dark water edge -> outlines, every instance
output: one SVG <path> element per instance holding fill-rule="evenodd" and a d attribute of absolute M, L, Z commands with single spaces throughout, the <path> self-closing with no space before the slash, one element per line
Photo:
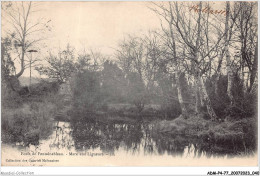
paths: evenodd
<path fill-rule="evenodd" d="M 245 143 L 239 139 L 230 141 L 228 137 L 223 140 L 214 141 L 211 137 L 212 134 L 201 133 L 204 135 L 197 135 L 193 127 L 188 128 L 188 133 L 180 133 L 172 128 L 171 130 L 164 130 L 168 127 L 166 126 L 163 131 L 158 129 L 158 124 L 162 124 L 162 120 L 149 120 L 145 118 L 139 119 L 137 118 L 133 119 L 128 117 L 110 116 L 105 116 L 99 115 L 88 114 L 87 116 L 70 119 L 70 121 L 54 121 L 53 130 L 51 135 L 45 139 L 41 139 L 27 146 L 22 142 L 9 145 L 12 145 L 24 150 L 32 145 L 39 149 L 44 148 L 51 152 L 59 151 L 61 150 L 67 152 L 71 151 L 80 152 L 93 151 L 97 150 L 107 155 L 113 156 L 122 151 L 123 151 L 131 155 L 169 155 L 175 157 L 184 157 L 187 155 L 194 157 L 223 157 L 232 158 L 234 157 L 253 156 L 256 152 L 250 145 L 245 147 Z M 173 123 L 175 121 L 163 121 L 167 124 Z"/>
<path fill-rule="evenodd" d="M 161 155 L 165 154 L 175 156 L 182 156 L 187 148 L 188 152 L 193 148 L 194 156 L 200 157 L 202 155 L 209 157 L 218 157 L 227 156 L 229 157 L 242 156 L 254 154 L 253 150 L 248 150 L 244 145 L 243 141 L 236 140 L 228 141 L 230 140 L 214 141 L 208 136 L 198 136 L 190 134 L 181 134 L 162 132 L 158 131 L 157 127 L 158 121 L 149 122 L 144 120 L 131 122 L 116 122 L 112 121 L 106 122 L 99 121 L 92 119 L 86 119 L 84 124 L 82 121 L 75 121 L 70 124 L 73 130 L 72 134 L 75 144 L 76 150 L 81 150 L 93 148 L 101 148 L 102 152 L 114 153 L 121 147 L 128 151 L 135 153 L 140 151 L 144 151 L 144 153 L 153 155 L 155 153 Z"/>

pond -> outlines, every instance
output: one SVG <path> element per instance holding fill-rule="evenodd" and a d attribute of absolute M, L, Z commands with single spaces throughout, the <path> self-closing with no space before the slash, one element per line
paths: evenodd
<path fill-rule="evenodd" d="M 37 149 L 46 152 L 54 151 L 79 153 L 86 152 L 112 156 L 123 153 L 127 155 L 141 156 L 152 155 L 166 155 L 184 157 L 202 157 L 230 156 L 235 155 L 234 151 L 224 146 L 217 146 L 208 142 L 202 141 L 202 139 L 196 138 L 191 138 L 188 136 L 158 133 L 154 128 L 154 123 L 141 121 L 131 122 L 115 122 L 111 121 L 107 122 L 102 122 L 89 119 L 85 122 L 79 121 L 68 122 L 56 121 L 54 127 L 53 132 L 46 140 L 40 140 Z"/>
<path fill-rule="evenodd" d="M 149 163 L 150 160 L 154 160 L 155 165 L 176 165 L 176 163 L 166 163 L 167 159 L 176 159 L 178 165 L 180 159 L 187 159 L 182 165 L 187 165 L 190 159 L 208 159 L 217 158 L 226 160 L 228 158 L 233 158 L 240 155 L 238 151 L 233 149 L 233 146 L 229 146 L 225 143 L 218 145 L 204 139 L 194 137 L 179 135 L 160 133 L 154 128 L 157 121 L 146 121 L 142 120 L 130 121 L 120 121 L 110 120 L 105 122 L 102 120 L 87 119 L 83 120 L 74 120 L 70 122 L 58 121 L 54 121 L 53 133 L 47 138 L 39 141 L 39 145 L 30 145 L 25 147 L 18 143 L 18 144 L 12 147 L 9 145 L 2 145 L 2 152 L 6 151 L 13 154 L 13 157 L 18 157 L 27 152 L 35 153 L 39 156 L 29 156 L 28 159 L 37 161 L 38 158 L 42 158 L 47 153 L 56 153 L 55 156 L 45 156 L 45 159 L 53 158 L 58 160 L 61 159 L 67 163 L 62 162 L 58 163 L 52 163 L 52 166 L 59 165 L 73 165 L 67 161 L 74 159 L 70 157 L 75 157 L 75 166 L 82 165 L 82 166 L 91 165 L 100 165 L 101 155 L 104 166 L 110 163 L 114 157 L 115 165 L 120 165 L 125 161 L 124 165 L 131 163 L 134 165 L 139 165 L 140 159 L 147 158 L 146 163 L 149 165 L 154 165 Z M 81 158 L 81 165 L 77 158 L 79 155 L 87 157 Z M 31 165 L 47 165 L 42 163 L 28 163 Z M 144 161 L 142 159 L 142 164 L 146 165 Z M 207 160 L 203 160 L 207 165 Z M 89 158 L 95 158 L 95 161 Z M 123 158 L 129 158 L 126 160 Z"/>

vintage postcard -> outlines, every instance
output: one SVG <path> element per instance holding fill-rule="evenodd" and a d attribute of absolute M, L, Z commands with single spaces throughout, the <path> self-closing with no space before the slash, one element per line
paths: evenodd
<path fill-rule="evenodd" d="M 258 3 L 249 1 L 217 2 L 212 1 L 194 2 L 190 1 L 138 2 L 74 2 L 1 1 L 1 166 L 258 166 L 258 113 L 257 108 L 258 92 Z"/>

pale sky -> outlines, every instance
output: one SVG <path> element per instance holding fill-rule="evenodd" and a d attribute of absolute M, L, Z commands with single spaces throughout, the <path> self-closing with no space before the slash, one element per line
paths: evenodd
<path fill-rule="evenodd" d="M 62 49 L 68 43 L 69 43 L 78 49 L 87 48 L 85 49 L 91 48 L 102 51 L 104 53 L 110 54 L 114 51 L 111 48 L 116 47 L 118 41 L 122 40 L 126 34 L 133 34 L 146 32 L 150 29 L 160 28 L 160 21 L 152 11 L 146 7 L 148 2 L 42 2 L 42 8 L 47 10 L 42 11 L 41 15 L 52 20 L 51 23 L 53 27 L 52 33 L 53 37 L 49 39 L 48 46 L 57 47 L 61 46 Z"/>
<path fill-rule="evenodd" d="M 30 19 L 35 20 L 42 17 L 48 20 L 51 20 L 50 25 L 52 27 L 52 31 L 48 34 L 47 39 L 43 41 L 44 45 L 40 45 L 40 52 L 36 53 L 34 57 L 42 57 L 47 54 L 47 50 L 56 51 L 60 48 L 65 50 L 67 43 L 76 48 L 76 52 L 85 49 L 92 49 L 95 51 L 99 51 L 105 54 L 111 55 L 116 47 L 119 41 L 123 39 L 128 34 L 145 34 L 150 30 L 161 29 L 160 21 L 157 15 L 147 7 L 150 6 L 149 2 L 37 2 L 41 11 L 34 14 Z M 29 76 L 29 69 L 28 68 L 22 76 Z M 33 76 L 38 76 L 37 72 L 33 70 Z M 19 67 L 17 67 L 17 71 L 19 71 Z"/>
<path fill-rule="evenodd" d="M 119 41 L 123 39 L 128 34 L 146 33 L 150 28 L 151 30 L 160 28 L 160 21 L 156 15 L 151 10 L 147 8 L 149 2 L 37 2 L 39 6 L 37 8 L 41 10 L 30 17 L 34 20 L 41 18 L 49 19 L 51 20 L 50 24 L 53 30 L 48 34 L 47 39 L 43 41 L 45 47 L 40 49 L 40 52 L 35 54 L 35 57 L 46 55 L 47 50 L 56 51 L 60 48 L 65 50 L 67 43 L 76 48 L 77 52 L 83 49 L 92 49 L 95 51 L 99 51 L 110 56 L 112 54 Z M 28 68 L 22 76 L 29 76 L 29 69 Z M 33 76 L 38 76 L 37 72 L 33 70 Z M 19 66 L 17 65 L 17 71 L 19 71 Z M 2 23 L 2 30 L 5 27 Z"/>

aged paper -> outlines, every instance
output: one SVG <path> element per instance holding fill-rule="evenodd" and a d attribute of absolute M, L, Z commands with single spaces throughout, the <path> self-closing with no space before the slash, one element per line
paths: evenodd
<path fill-rule="evenodd" d="M 258 27 L 257 2 L 149 2 L 14 2 L 2 2 L 1 61 L 2 68 L 1 91 L 1 166 L 8 166 L 258 166 L 258 139 L 257 91 L 258 87 L 257 46 Z"/>

